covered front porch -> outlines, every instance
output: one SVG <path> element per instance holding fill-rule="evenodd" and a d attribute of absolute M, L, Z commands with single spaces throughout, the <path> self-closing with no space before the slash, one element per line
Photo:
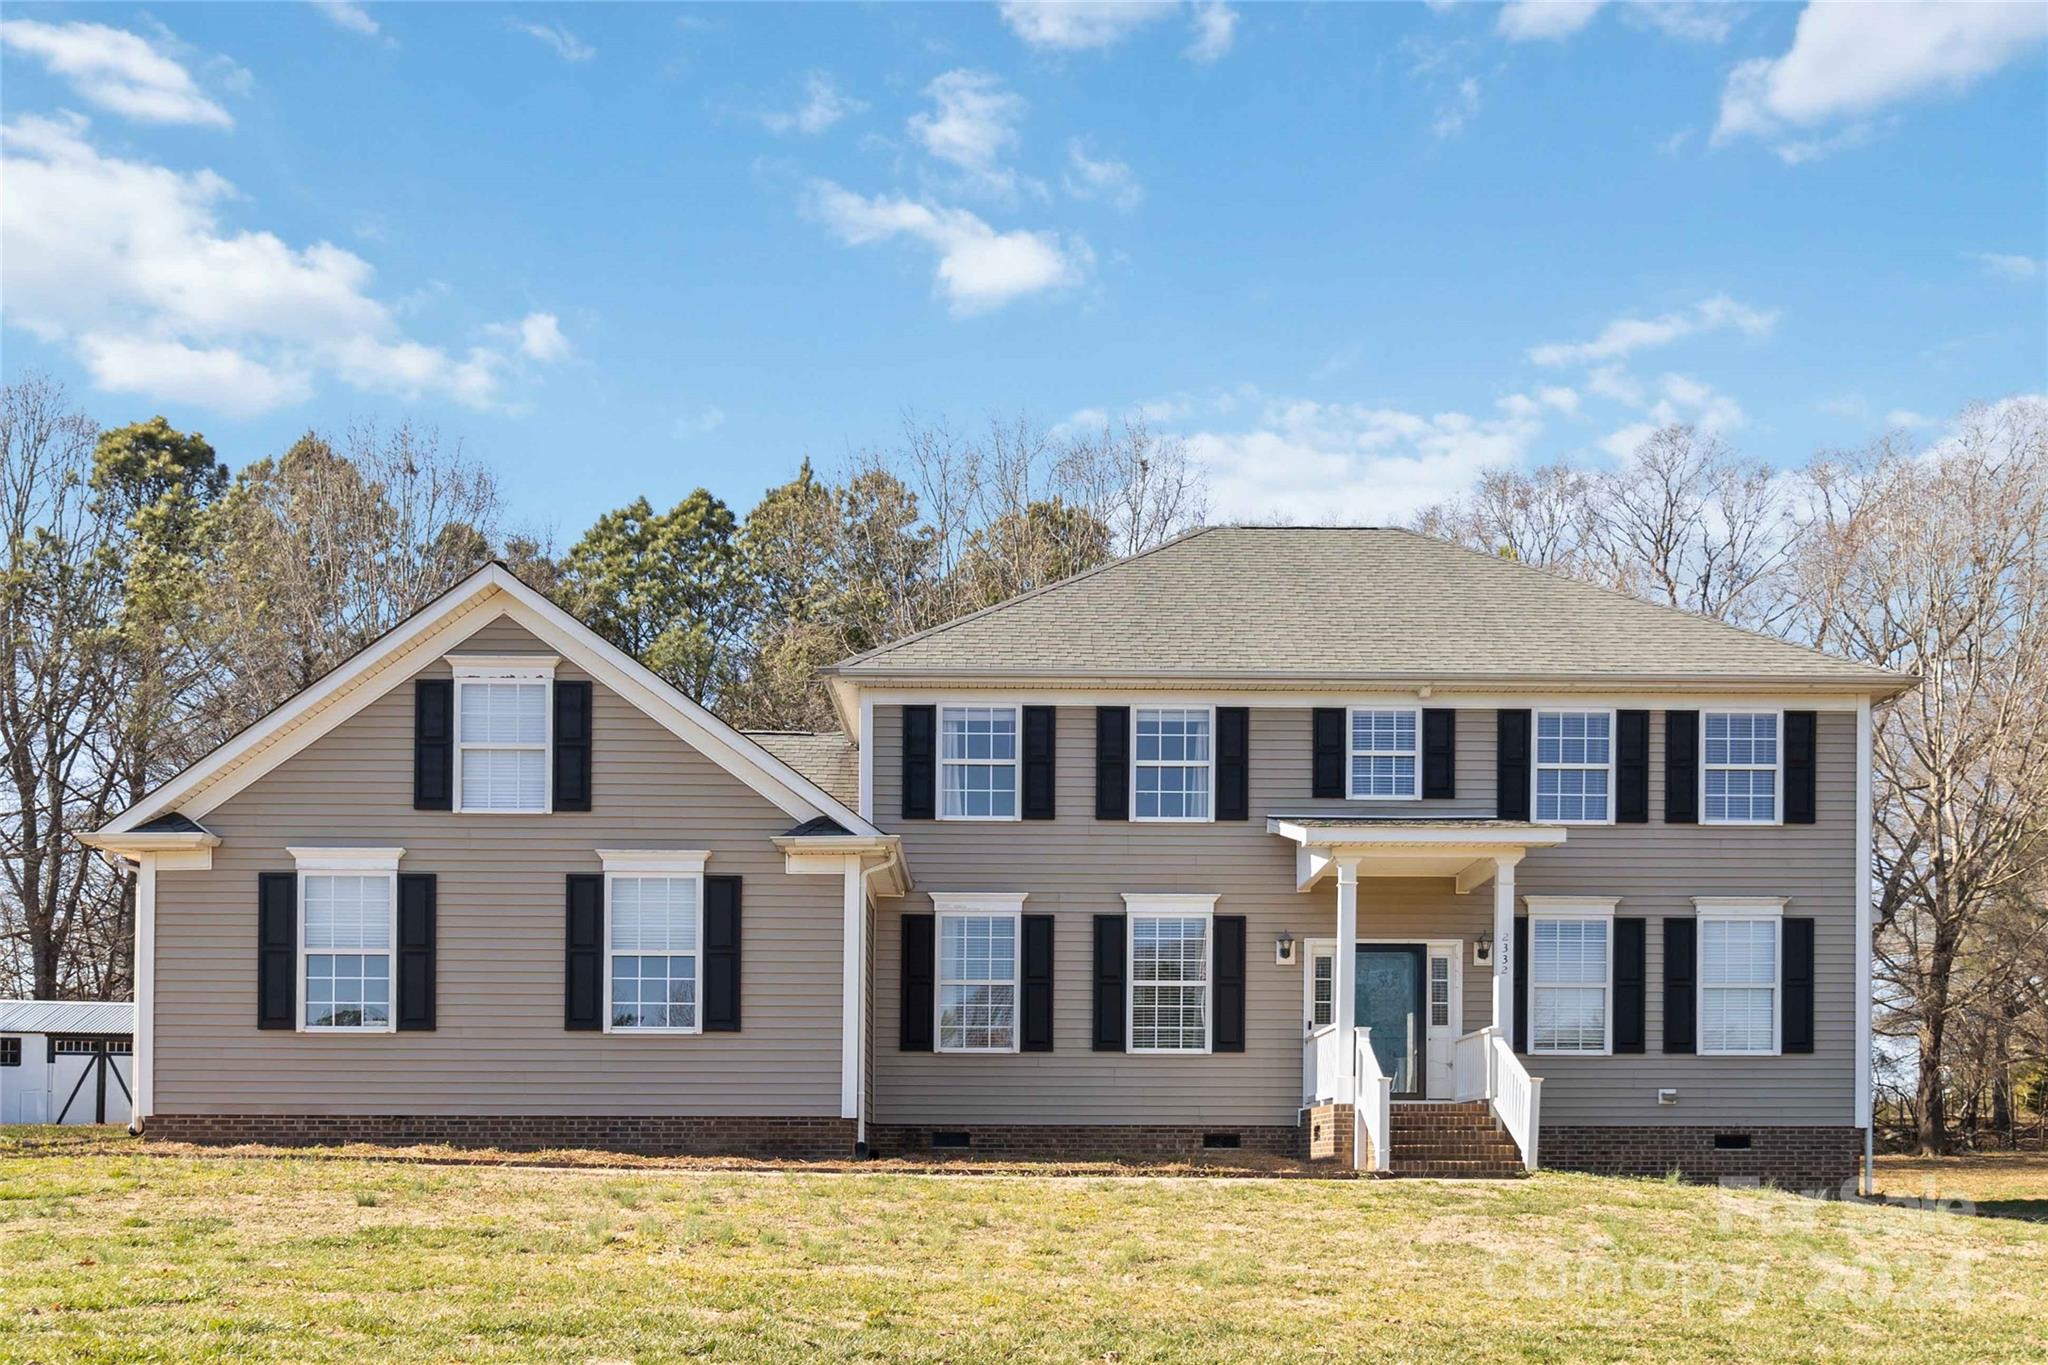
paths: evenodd
<path fill-rule="evenodd" d="M 1296 844 L 1296 890 L 1306 893 L 1332 880 L 1337 894 L 1334 932 L 1306 944 L 1302 1107 L 1347 1125 L 1352 1162 L 1362 1171 L 1394 1172 L 1398 1127 L 1406 1134 L 1449 1121 L 1446 1113 L 1406 1108 L 1412 1105 L 1482 1107 L 1510 1136 L 1524 1170 L 1538 1167 L 1541 1079 L 1529 1076 L 1510 1044 L 1516 867 L 1531 850 L 1563 844 L 1567 832 L 1559 827 L 1479 818 L 1377 819 L 1342 815 L 1269 816 L 1268 831 Z M 1459 916 L 1376 915 L 1372 892 L 1360 903 L 1361 878 L 1390 888 L 1421 883 L 1463 897 L 1493 886 L 1491 921 Z"/>

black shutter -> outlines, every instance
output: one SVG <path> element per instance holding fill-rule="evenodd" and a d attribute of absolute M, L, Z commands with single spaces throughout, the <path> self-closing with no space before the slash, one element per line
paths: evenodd
<path fill-rule="evenodd" d="M 1529 1049 L 1529 949 L 1530 939 L 1529 922 L 1526 917 L 1516 916 L 1513 923 L 1512 978 L 1512 1050 L 1526 1054 Z"/>
<path fill-rule="evenodd" d="M 1688 918 L 1665 918 L 1664 924 L 1664 975 L 1663 1052 L 1675 1054 L 1690 1054 L 1696 1052 L 1696 921 Z"/>
<path fill-rule="evenodd" d="M 424 810 L 452 810 L 453 732 L 453 679 L 418 679 L 415 684 L 415 739 L 414 808 Z"/>
<path fill-rule="evenodd" d="M 741 1031 L 742 878 L 734 875 L 706 876 L 705 881 L 704 957 L 704 1031 L 731 1032 Z"/>
<path fill-rule="evenodd" d="M 1048 706 L 1027 706 L 1022 709 L 1021 761 L 1022 772 L 1021 815 L 1025 820 L 1051 820 L 1055 818 L 1056 708 Z"/>
<path fill-rule="evenodd" d="M 1129 707 L 1097 707 L 1096 744 L 1096 819 L 1126 821 L 1129 817 L 1129 764 L 1130 718 Z"/>
<path fill-rule="evenodd" d="M 1422 797 L 1426 799 L 1452 799 L 1456 797 L 1455 778 L 1455 749 L 1457 714 L 1456 709 L 1437 708 L 1423 710 L 1422 757 Z"/>
<path fill-rule="evenodd" d="M 1126 1046 L 1126 1004 L 1127 923 L 1125 915 L 1099 914 L 1094 917 L 1093 1028 L 1092 1048 L 1096 1051 L 1123 1052 Z"/>
<path fill-rule="evenodd" d="M 295 873 L 259 873 L 259 935 L 258 1028 L 294 1030 L 297 993 L 297 878 Z"/>
<path fill-rule="evenodd" d="M 1616 766 L 1616 823 L 1647 823 L 1649 812 L 1649 712 L 1642 710 L 1624 710 L 1617 713 L 1614 757 Z"/>
<path fill-rule="evenodd" d="M 1784 819 L 1786 824 L 1814 824 L 1816 819 L 1817 714 L 1810 711 L 1789 711 L 1784 714 Z"/>
<path fill-rule="evenodd" d="M 1346 747 L 1345 742 L 1346 713 L 1343 708 L 1315 708 L 1312 715 L 1312 797 L 1344 799 Z"/>
<path fill-rule="evenodd" d="M 902 957 L 900 983 L 899 1050 L 909 1052 L 931 1052 L 934 1046 L 935 972 L 935 914 L 905 914 L 900 917 Z"/>
<path fill-rule="evenodd" d="M 1698 822 L 1698 765 L 1699 713 L 1695 711 L 1668 711 L 1666 716 L 1665 765 L 1665 823 L 1670 824 L 1693 824 Z"/>
<path fill-rule="evenodd" d="M 430 1031 L 436 1028 L 437 882 L 435 874 L 401 874 L 398 879 L 397 1029 L 401 1031 Z"/>
<path fill-rule="evenodd" d="M 570 874 L 566 880 L 565 1030 L 602 1031 L 603 990 L 602 981 L 604 914 L 603 910 L 604 880 L 602 875 Z"/>
<path fill-rule="evenodd" d="M 936 739 L 936 706 L 903 706 L 902 711 L 902 818 L 927 820 L 935 818 L 935 793 L 937 777 Z"/>
<path fill-rule="evenodd" d="M 1216 712 L 1216 819 L 1241 821 L 1249 819 L 1249 707 L 1219 707 Z"/>
<path fill-rule="evenodd" d="M 1218 915 L 1213 918 L 1214 1001 L 1212 1050 L 1216 1052 L 1244 1052 L 1246 1043 L 1246 917 L 1241 915 Z"/>
<path fill-rule="evenodd" d="M 1814 1046 L 1815 955 L 1814 919 L 1805 917 L 1787 917 L 1782 922 L 1783 972 L 1780 1031 L 1781 1050 L 1786 1053 L 1813 1053 Z"/>
<path fill-rule="evenodd" d="M 1618 917 L 1613 921 L 1614 943 L 1613 973 L 1614 981 L 1613 1051 L 1618 1054 L 1642 1054 L 1646 1047 L 1646 920 L 1639 917 Z"/>
<path fill-rule="evenodd" d="M 1531 711 L 1523 709 L 1497 711 L 1496 799 L 1498 819 L 1524 821 L 1530 819 L 1531 777 Z"/>
<path fill-rule="evenodd" d="M 1054 915 L 1022 915 L 1020 1050 L 1026 1052 L 1050 1052 L 1054 1050 L 1053 1022 L 1054 934 Z"/>
<path fill-rule="evenodd" d="M 554 777 L 553 810 L 586 812 L 591 810 L 592 746 L 592 684 L 587 681 L 559 681 L 553 687 L 554 721 Z"/>

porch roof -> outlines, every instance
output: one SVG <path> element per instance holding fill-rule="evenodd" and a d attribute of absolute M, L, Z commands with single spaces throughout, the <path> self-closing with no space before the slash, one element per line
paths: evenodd
<path fill-rule="evenodd" d="M 1443 877 L 1452 879 L 1460 895 L 1490 882 L 1501 865 L 1517 863 L 1530 849 L 1564 844 L 1568 835 L 1564 827 L 1478 817 L 1379 818 L 1323 813 L 1268 816 L 1268 831 L 1297 844 L 1297 890 L 1307 891 L 1342 864 L 1353 864 L 1360 877 Z"/>

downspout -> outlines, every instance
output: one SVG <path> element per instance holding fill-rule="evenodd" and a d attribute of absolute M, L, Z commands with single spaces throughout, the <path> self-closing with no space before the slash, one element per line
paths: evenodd
<path fill-rule="evenodd" d="M 855 1097 L 856 1117 L 856 1156 L 862 1158 L 869 1156 L 867 1136 L 867 1115 L 869 1055 L 870 978 L 867 947 L 872 901 L 869 891 L 869 879 L 888 868 L 885 862 L 864 869 L 860 875 L 858 960 L 860 971 L 860 1039 L 858 1048 Z"/>
<path fill-rule="evenodd" d="M 132 972 L 135 1005 L 130 1134 L 141 1135 L 153 1103 L 154 926 L 157 859 L 155 854 L 143 853 L 137 861 L 135 942 Z"/>

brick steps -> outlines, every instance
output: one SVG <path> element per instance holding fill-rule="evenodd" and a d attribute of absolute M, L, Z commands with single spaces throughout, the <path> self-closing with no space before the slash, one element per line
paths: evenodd
<path fill-rule="evenodd" d="M 1447 1104 L 1397 1103 L 1391 1107 L 1390 1175 L 1397 1177 L 1472 1178 L 1501 1179 L 1524 1176 L 1525 1172 L 1518 1147 L 1496 1120 L 1485 1102 Z"/>

